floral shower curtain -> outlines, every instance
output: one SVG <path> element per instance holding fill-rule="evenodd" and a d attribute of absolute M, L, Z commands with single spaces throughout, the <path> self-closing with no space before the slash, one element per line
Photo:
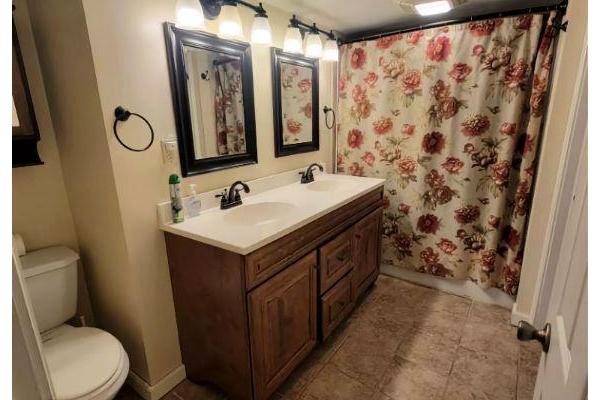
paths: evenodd
<path fill-rule="evenodd" d="M 537 14 L 475 22 L 401 34 L 342 46 L 339 79 L 338 173 L 386 178 L 382 261 L 387 264 L 444 277 L 473 280 L 483 287 L 497 287 L 514 296 L 517 292 L 521 267 L 523 243 L 538 142 L 553 58 L 554 27 L 550 24 L 553 18 Z"/>
<path fill-rule="evenodd" d="M 245 139 L 244 116 L 242 84 L 241 75 L 241 68 L 239 60 L 217 61 L 214 65 L 216 84 L 215 107 L 216 119 L 217 145 L 218 155 L 246 153 Z"/>

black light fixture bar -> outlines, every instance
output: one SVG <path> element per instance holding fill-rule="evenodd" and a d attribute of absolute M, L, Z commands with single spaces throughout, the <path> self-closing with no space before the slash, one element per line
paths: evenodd
<path fill-rule="evenodd" d="M 326 31 L 321 29 L 317 27 L 316 23 L 310 24 L 305 23 L 298 19 L 295 13 L 290 20 L 290 26 L 294 27 L 298 27 L 302 32 L 321 33 L 325 35 L 332 40 L 337 40 L 333 32 L 334 31 Z"/>
<path fill-rule="evenodd" d="M 402 28 L 394 28 L 392 27 L 387 29 L 362 32 L 358 32 L 341 38 L 341 43 L 344 44 L 376 39 L 402 33 L 406 33 L 433 28 L 488 19 L 507 17 L 537 13 L 545 13 L 557 10 L 558 14 L 555 20 L 555 28 L 566 31 L 567 22 L 563 23 L 560 21 L 565 14 L 568 3 L 568 0 L 564 0 L 557 4 L 546 6 L 533 7 L 522 9 L 499 12 L 448 20 L 438 21 L 412 27 Z"/>
<path fill-rule="evenodd" d="M 251 9 L 255 12 L 257 16 L 266 17 L 267 17 L 267 14 L 261 3 L 257 6 L 246 1 L 242 0 L 223 0 L 223 4 L 228 4 L 236 6 L 239 4 Z"/>

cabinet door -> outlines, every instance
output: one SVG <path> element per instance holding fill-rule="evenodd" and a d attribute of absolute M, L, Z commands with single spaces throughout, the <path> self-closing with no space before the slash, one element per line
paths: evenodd
<path fill-rule="evenodd" d="M 383 209 L 379 208 L 355 224 L 354 231 L 354 236 L 353 240 L 354 250 L 353 254 L 354 260 L 353 283 L 353 297 L 355 298 L 362 293 L 373 280 L 379 268 L 381 237 L 381 233 L 380 228 Z"/>
<path fill-rule="evenodd" d="M 253 362 L 255 399 L 260 400 L 267 399 L 311 350 L 316 342 L 317 281 L 316 270 L 317 259 L 315 250 L 249 293 L 251 348 Z"/>

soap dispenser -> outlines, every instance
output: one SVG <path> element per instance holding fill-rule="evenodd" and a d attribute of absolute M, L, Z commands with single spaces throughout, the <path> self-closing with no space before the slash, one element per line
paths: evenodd
<path fill-rule="evenodd" d="M 197 193 L 196 188 L 197 188 L 196 184 L 190 184 L 189 186 L 191 194 L 187 200 L 186 205 L 187 213 L 189 217 L 194 217 L 199 215 L 201 210 L 201 201 Z"/>

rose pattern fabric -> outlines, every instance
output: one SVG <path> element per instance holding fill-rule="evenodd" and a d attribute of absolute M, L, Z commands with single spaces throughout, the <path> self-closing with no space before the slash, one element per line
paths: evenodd
<path fill-rule="evenodd" d="M 220 62 L 213 66 L 214 70 L 216 83 L 215 104 L 215 118 L 217 137 L 217 151 L 219 155 L 246 153 L 243 99 L 241 72 L 240 61 L 232 61 Z"/>
<path fill-rule="evenodd" d="M 342 46 L 339 79 L 339 107 L 337 173 L 385 178 L 382 263 L 449 278 L 473 280 L 483 287 L 495 287 L 515 296 L 517 292 L 521 268 L 524 232 L 530 199 L 537 148 L 546 101 L 553 55 L 554 28 L 547 22 L 553 18 L 539 14 L 487 20 L 402 34 Z"/>
<path fill-rule="evenodd" d="M 312 141 L 312 73 L 311 69 L 286 63 L 281 63 L 281 94 L 283 126 L 283 145 L 289 145 Z"/>

